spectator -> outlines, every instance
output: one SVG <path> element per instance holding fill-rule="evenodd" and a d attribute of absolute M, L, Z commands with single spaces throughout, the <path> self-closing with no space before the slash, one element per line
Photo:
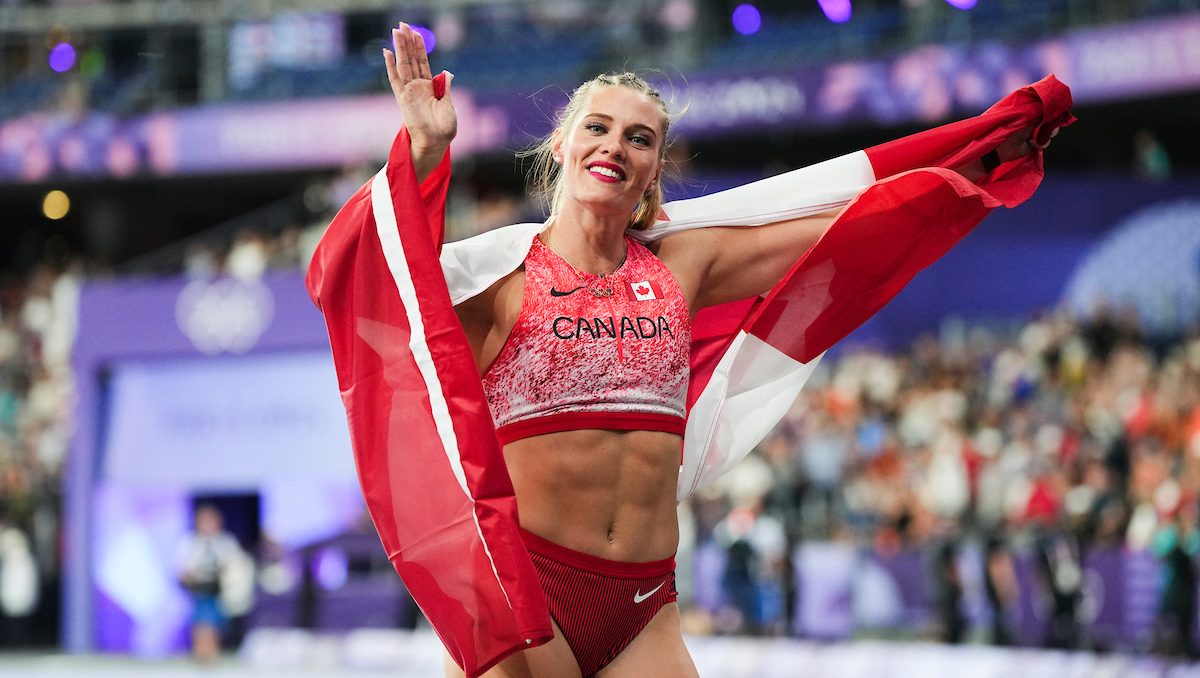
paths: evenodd
<path fill-rule="evenodd" d="M 216 660 L 220 652 L 221 635 L 227 628 L 230 610 L 222 603 L 230 599 L 230 579 L 234 580 L 233 586 L 243 586 L 246 556 L 235 538 L 223 529 L 223 516 L 213 505 L 200 505 L 194 515 L 194 531 L 181 545 L 179 556 L 179 580 L 192 596 L 191 638 L 193 655 L 199 662 L 207 664 Z"/>
<path fill-rule="evenodd" d="M 1133 137 L 1134 151 L 1134 174 L 1144 180 L 1154 182 L 1162 182 L 1168 180 L 1171 175 L 1171 162 L 1167 151 L 1150 129 L 1142 128 L 1137 131 Z"/>
<path fill-rule="evenodd" d="M 951 644 L 959 644 L 964 641 L 967 628 L 967 621 L 963 612 L 963 589 L 961 577 L 958 570 L 958 561 L 957 544 L 953 539 L 949 539 L 938 545 L 935 556 L 933 609 L 937 620 L 938 640 Z"/>
<path fill-rule="evenodd" d="M 1002 538 L 997 534 L 987 536 L 984 559 L 984 575 L 985 591 L 991 610 L 990 635 L 989 642 L 994 645 L 1007 646 L 1014 644 L 1014 638 L 1009 625 L 1010 616 L 1019 602 L 1019 587 L 1012 556 Z"/>
<path fill-rule="evenodd" d="M 19 647 L 27 645 L 31 640 L 29 618 L 37 609 L 39 589 L 39 577 L 37 564 L 31 551 L 29 540 L 21 530 L 0 523 L 0 645 Z"/>
<path fill-rule="evenodd" d="M 1154 538 L 1153 550 L 1161 562 L 1161 578 L 1159 600 L 1151 649 L 1157 653 L 1195 658 L 1197 654 L 1194 638 L 1197 609 L 1197 575 L 1195 558 L 1200 552 L 1200 533 L 1197 529 L 1197 501 L 1182 501 L 1160 527 Z"/>

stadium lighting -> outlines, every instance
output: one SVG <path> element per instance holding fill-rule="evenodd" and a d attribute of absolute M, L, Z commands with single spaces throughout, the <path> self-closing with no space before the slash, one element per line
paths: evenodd
<path fill-rule="evenodd" d="M 436 37 L 432 30 L 424 26 L 416 25 L 411 25 L 412 30 L 420 34 L 424 42 L 425 49 L 427 54 L 432 52 L 435 48 L 437 43 Z"/>
<path fill-rule="evenodd" d="M 832 22 L 837 23 L 845 23 L 851 18 L 852 12 L 851 0 L 818 0 L 818 3 L 826 17 Z"/>
<path fill-rule="evenodd" d="M 66 216 L 70 209 L 70 201 L 68 196 L 65 192 L 56 189 L 48 192 L 43 199 L 42 210 L 45 217 L 52 220 L 59 220 Z"/>
<path fill-rule="evenodd" d="M 961 10 L 968 10 L 973 8 L 976 6 L 977 0 L 946 0 L 947 4 Z"/>
<path fill-rule="evenodd" d="M 48 62 L 51 69 L 57 72 L 62 73 L 68 71 L 74 66 L 76 59 L 76 53 L 74 48 L 69 42 L 62 42 L 55 45 L 50 51 Z"/>
<path fill-rule="evenodd" d="M 757 7 L 751 4 L 740 4 L 734 10 L 731 18 L 735 30 L 742 35 L 751 35 L 756 33 L 760 30 L 762 22 L 761 15 Z"/>

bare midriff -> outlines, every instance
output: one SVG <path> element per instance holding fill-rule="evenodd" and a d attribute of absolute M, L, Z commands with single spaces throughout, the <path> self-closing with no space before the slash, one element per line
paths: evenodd
<path fill-rule="evenodd" d="M 679 536 L 675 501 L 682 441 L 679 435 L 652 431 L 620 431 L 587 429 L 552 433 L 514 441 L 505 446 L 504 454 L 516 494 L 521 527 L 563 547 L 609 560 L 629 562 L 658 561 L 675 555 Z"/>

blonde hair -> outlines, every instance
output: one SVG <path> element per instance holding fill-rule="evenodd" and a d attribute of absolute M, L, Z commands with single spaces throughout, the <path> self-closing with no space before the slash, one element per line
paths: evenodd
<path fill-rule="evenodd" d="M 551 215 L 558 213 L 562 206 L 564 191 L 560 165 L 554 161 L 553 153 L 556 133 L 565 134 L 582 111 L 584 104 L 594 91 L 602 87 L 620 86 L 648 96 L 659 106 L 662 114 L 659 160 L 665 160 L 669 148 L 668 134 L 672 120 L 667 104 L 661 94 L 643 78 L 631 72 L 601 74 L 577 87 L 572 93 L 567 104 L 557 116 L 556 129 L 518 156 L 533 158 L 529 181 L 531 191 L 548 208 Z M 629 228 L 641 230 L 654 225 L 663 202 L 662 176 L 647 192 L 631 216 Z"/>

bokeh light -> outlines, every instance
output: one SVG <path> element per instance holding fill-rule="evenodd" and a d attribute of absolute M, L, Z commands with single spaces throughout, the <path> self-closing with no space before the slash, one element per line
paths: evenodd
<path fill-rule="evenodd" d="M 977 0 L 946 0 L 949 5 L 961 10 L 968 10 L 974 8 L 976 5 Z"/>
<path fill-rule="evenodd" d="M 760 30 L 762 22 L 761 15 L 757 7 L 751 4 L 743 4 L 736 7 L 732 14 L 732 22 L 734 27 L 737 32 L 743 35 L 752 35 Z"/>
<path fill-rule="evenodd" d="M 679 32 L 689 29 L 695 24 L 697 16 L 695 3 L 688 0 L 668 0 L 663 6 L 660 12 L 659 17 L 663 24 L 672 31 Z"/>
<path fill-rule="evenodd" d="M 48 192 L 43 199 L 42 210 L 45 217 L 52 220 L 58 220 L 64 218 L 68 213 L 70 209 L 70 200 L 65 192 L 56 189 Z"/>
<path fill-rule="evenodd" d="M 849 21 L 852 15 L 852 6 L 850 0 L 818 0 L 820 7 L 827 18 L 834 23 L 843 23 Z"/>
<path fill-rule="evenodd" d="M 70 70 L 74 65 L 76 61 L 76 53 L 74 48 L 70 43 L 62 42 L 57 44 L 50 50 L 49 59 L 48 59 L 50 68 L 55 71 L 61 73 Z"/>
<path fill-rule="evenodd" d="M 432 52 L 435 48 L 437 43 L 436 37 L 432 30 L 424 26 L 416 25 L 411 25 L 412 30 L 420 34 L 424 42 L 425 49 L 427 54 Z"/>
<path fill-rule="evenodd" d="M 104 73 L 106 66 L 106 59 L 104 53 L 99 49 L 92 47 L 81 52 L 79 56 L 79 65 L 81 73 L 89 78 L 94 78 Z"/>
<path fill-rule="evenodd" d="M 454 50 L 461 45 L 465 37 L 466 29 L 460 15 L 453 12 L 443 12 L 433 22 L 432 28 L 438 45 L 444 50 Z"/>

